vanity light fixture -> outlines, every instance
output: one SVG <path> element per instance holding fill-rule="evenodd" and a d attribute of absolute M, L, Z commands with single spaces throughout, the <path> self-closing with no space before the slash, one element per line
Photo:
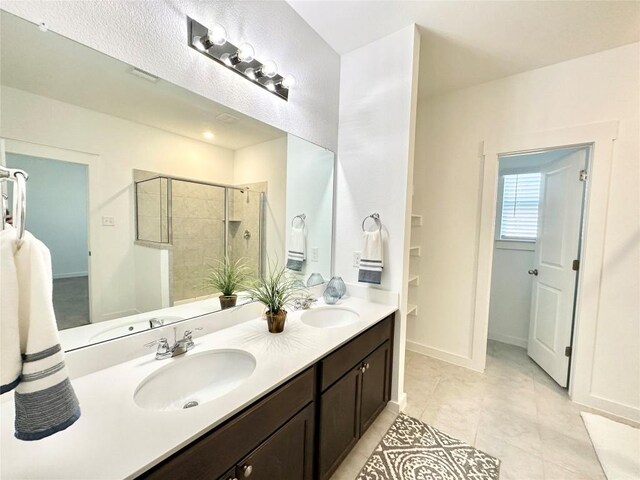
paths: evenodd
<path fill-rule="evenodd" d="M 261 62 L 255 58 L 255 49 L 251 44 L 244 42 L 237 47 L 228 41 L 226 31 L 223 26 L 216 24 L 213 28 L 209 29 L 191 18 L 187 17 L 188 25 L 189 46 L 206 56 L 213 59 L 283 99 L 288 100 L 289 92 L 295 83 L 295 79 L 290 75 L 283 76 L 279 74 L 277 64 L 272 60 Z"/>

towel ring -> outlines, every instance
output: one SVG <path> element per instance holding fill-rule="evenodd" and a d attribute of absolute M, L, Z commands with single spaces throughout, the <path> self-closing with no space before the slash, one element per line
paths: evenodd
<path fill-rule="evenodd" d="M 382 224 L 380 220 L 380 215 L 377 213 L 373 213 L 364 218 L 364 219 L 362 223 L 362 228 L 363 232 L 367 231 L 365 227 L 365 225 L 368 219 L 373 219 L 376 225 L 381 232 L 382 226 Z"/>
<path fill-rule="evenodd" d="M 301 224 L 300 226 L 304 228 L 305 226 L 306 215 L 305 214 L 302 214 L 294 216 L 291 222 L 291 226 L 294 227 L 294 226 L 296 219 L 300 220 Z"/>
<path fill-rule="evenodd" d="M 0 180 L 7 180 L 14 181 L 16 185 L 13 198 L 14 225 L 18 233 L 18 238 L 17 242 L 19 248 L 22 243 L 24 238 L 26 222 L 26 182 L 28 178 L 28 174 L 24 171 L 19 169 L 11 169 L 0 166 Z M 4 218 L 6 211 L 2 212 L 3 226 L 4 230 Z M 3 201 L 3 208 L 5 202 Z"/>

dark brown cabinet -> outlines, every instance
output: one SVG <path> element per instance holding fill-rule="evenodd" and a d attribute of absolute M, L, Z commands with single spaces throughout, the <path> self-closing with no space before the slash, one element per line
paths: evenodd
<path fill-rule="evenodd" d="M 389 341 L 387 341 L 364 360 L 363 365 L 364 369 L 362 375 L 362 395 L 360 419 L 361 425 L 361 434 L 365 432 L 378 415 L 385 407 L 390 397 L 390 380 L 389 376 L 391 359 L 390 358 L 390 348 Z"/>
<path fill-rule="evenodd" d="M 390 398 L 391 346 L 391 322 L 384 321 L 380 326 L 370 330 L 332 354 L 323 361 L 323 366 L 331 365 L 344 358 L 360 358 L 356 365 L 341 378 L 323 391 L 319 400 L 318 457 L 317 479 L 324 480 L 329 479 L 342 461 L 379 414 L 385 407 Z M 380 345 L 371 353 L 372 345 Z"/>
<path fill-rule="evenodd" d="M 213 430 L 199 438 L 163 462 L 142 474 L 139 478 L 165 480 L 242 480 L 246 478 L 253 480 L 325 480 L 329 477 L 386 405 L 390 397 L 393 318 L 392 314 L 329 354 L 306 370 Z"/>

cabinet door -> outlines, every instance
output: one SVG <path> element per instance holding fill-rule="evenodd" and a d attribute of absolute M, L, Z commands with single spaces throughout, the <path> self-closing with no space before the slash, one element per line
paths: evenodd
<path fill-rule="evenodd" d="M 390 342 L 387 341 L 367 357 L 364 359 L 364 372 L 362 375 L 362 392 L 360 422 L 360 435 L 365 432 L 385 406 L 389 399 L 389 384 L 390 346 Z"/>
<path fill-rule="evenodd" d="M 323 480 L 329 477 L 359 439 L 360 389 L 361 375 L 360 366 L 352 370 L 330 387 L 321 395 L 320 402 L 319 451 L 319 478 Z"/>
<path fill-rule="evenodd" d="M 249 478 L 253 480 L 312 480 L 313 456 L 313 404 L 311 404 L 290 420 L 244 459 L 236 468 L 236 475 L 238 479 Z"/>

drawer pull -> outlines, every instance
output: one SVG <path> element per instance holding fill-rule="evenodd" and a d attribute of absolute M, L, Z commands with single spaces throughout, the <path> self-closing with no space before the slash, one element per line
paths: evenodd
<path fill-rule="evenodd" d="M 253 469 L 251 465 L 244 465 L 242 468 L 244 477 L 246 478 L 251 476 Z"/>

